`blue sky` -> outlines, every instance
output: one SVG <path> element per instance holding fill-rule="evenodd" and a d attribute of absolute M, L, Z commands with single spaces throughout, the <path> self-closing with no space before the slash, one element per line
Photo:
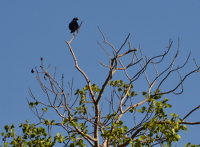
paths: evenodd
<path fill-rule="evenodd" d="M 66 43 L 64 42 L 72 37 L 68 28 L 69 22 L 75 17 L 80 17 L 79 24 L 82 20 L 83 22 L 80 32 L 71 45 L 72 45 L 78 59 L 80 67 L 87 73 L 93 83 L 101 84 L 106 75 L 107 70 L 96 61 L 100 60 L 108 64 L 107 56 L 99 46 L 96 41 L 103 42 L 102 37 L 96 26 L 99 26 L 106 36 L 108 41 L 113 44 L 118 49 L 130 32 L 131 35 L 129 39 L 133 47 L 137 48 L 140 45 L 144 55 L 151 57 L 164 52 L 170 38 L 174 41 L 172 53 L 176 51 L 178 38 L 180 38 L 181 53 L 175 66 L 182 64 L 190 51 L 192 53 L 190 61 L 183 71 L 183 75 L 196 67 L 192 61 L 193 57 L 200 64 L 199 54 L 200 44 L 200 8 L 200 1 L 173 0 L 163 1 L 138 1 L 134 0 L 118 1 L 69 1 L 65 0 L 57 1 L 42 1 L 36 0 L 32 1 L 18 0 L 0 1 L 0 67 L 1 71 L 0 80 L 0 87 L 1 99 L 0 114 L 1 118 L 0 125 L 0 132 L 2 132 L 4 125 L 15 123 L 16 126 L 27 119 L 32 123 L 36 123 L 38 120 L 32 113 L 27 104 L 26 98 L 30 98 L 28 94 L 29 86 L 37 96 L 42 99 L 40 88 L 36 81 L 35 75 L 30 72 L 32 68 L 40 65 L 40 57 L 43 57 L 46 65 L 51 64 L 51 70 L 56 66 L 58 70 L 58 80 L 63 72 L 65 75 L 66 84 L 74 76 L 75 89 L 80 88 L 85 85 L 84 80 L 80 73 L 74 68 L 74 64 Z M 173 106 L 173 112 L 180 114 L 182 116 L 186 115 L 189 111 L 198 106 L 200 102 L 199 95 L 199 72 L 186 79 L 184 87 L 184 94 L 178 96 L 170 95 L 167 96 Z M 196 144 L 200 143 L 198 138 L 200 130 L 199 126 L 189 126 L 189 133 L 182 134 L 182 138 L 178 145 L 182 147 L 184 143 L 191 142 Z M 188 118 L 188 121 L 200 121 L 199 112 L 196 112 Z M 146 83 L 136 85 L 138 91 L 144 90 L 143 87 Z M 174 80 L 172 76 L 171 81 L 167 82 L 164 88 L 170 87 Z M 112 51 L 109 47 L 107 51 Z"/>

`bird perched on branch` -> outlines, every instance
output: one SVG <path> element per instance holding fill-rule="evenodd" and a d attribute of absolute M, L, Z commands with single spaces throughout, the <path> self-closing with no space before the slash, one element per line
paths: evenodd
<path fill-rule="evenodd" d="M 78 23 L 76 22 L 80 19 L 76 17 L 74 18 L 73 19 L 70 23 L 69 26 L 70 31 L 71 29 L 71 33 L 75 32 L 79 27 Z"/>

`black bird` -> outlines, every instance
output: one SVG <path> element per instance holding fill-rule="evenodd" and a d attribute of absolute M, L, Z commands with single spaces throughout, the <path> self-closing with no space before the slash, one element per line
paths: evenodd
<path fill-rule="evenodd" d="M 79 27 L 78 22 L 77 24 L 77 20 L 79 20 L 79 18 L 75 17 L 75 19 L 74 17 L 72 21 L 71 21 L 69 25 L 69 29 L 71 30 L 71 33 L 75 32 Z"/>

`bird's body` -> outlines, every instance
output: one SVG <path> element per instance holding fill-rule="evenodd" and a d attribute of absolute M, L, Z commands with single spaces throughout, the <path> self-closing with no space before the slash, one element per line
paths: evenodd
<path fill-rule="evenodd" d="M 71 33 L 75 32 L 79 27 L 78 22 L 77 24 L 77 20 L 80 20 L 76 17 L 70 22 L 69 27 L 70 31 L 71 29 Z"/>

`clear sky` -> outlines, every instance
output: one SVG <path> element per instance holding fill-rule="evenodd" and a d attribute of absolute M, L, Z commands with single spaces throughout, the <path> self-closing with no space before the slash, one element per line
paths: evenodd
<path fill-rule="evenodd" d="M 190 52 L 192 53 L 190 61 L 183 71 L 183 75 L 196 67 L 192 61 L 194 57 L 200 66 L 200 61 L 199 57 L 200 53 L 200 1 L 196 0 L 191 1 L 181 0 L 177 0 L 157 1 L 153 0 L 149 1 L 145 0 L 141 1 L 137 0 L 109 1 L 104 0 L 96 1 L 72 1 L 62 0 L 58 1 L 44 0 L 24 1 L 26 0 L 0 0 L 0 86 L 0 93 L 1 97 L 0 112 L 1 121 L 0 122 L 0 132 L 3 132 L 3 125 L 15 123 L 17 126 L 28 118 L 32 124 L 38 122 L 37 117 L 32 113 L 27 104 L 26 98 L 30 98 L 28 91 L 29 86 L 33 90 L 34 94 L 40 99 L 46 99 L 41 94 L 40 88 L 36 81 L 35 75 L 29 71 L 36 66 L 40 66 L 40 57 L 43 57 L 46 65 L 51 63 L 52 69 L 56 66 L 58 69 L 58 79 L 64 72 L 66 83 L 74 76 L 75 80 L 75 85 L 74 89 L 81 88 L 85 85 L 84 80 L 81 75 L 74 67 L 73 61 L 65 41 L 70 39 L 72 35 L 68 29 L 69 22 L 75 17 L 80 17 L 79 24 L 82 20 L 83 22 L 80 32 L 71 45 L 72 45 L 77 56 L 80 65 L 89 76 L 93 83 L 102 84 L 101 80 L 105 78 L 107 69 L 101 66 L 96 60 L 100 60 L 107 63 L 107 56 L 95 41 L 103 42 L 102 37 L 96 26 L 100 26 L 109 41 L 118 49 L 130 32 L 131 35 L 129 40 L 135 49 L 140 45 L 144 55 L 151 57 L 164 52 L 170 38 L 174 41 L 173 50 L 175 52 L 177 48 L 177 41 L 180 37 L 180 42 L 181 52 L 177 62 L 176 66 L 183 64 L 184 60 Z M 173 106 L 172 112 L 180 114 L 183 117 L 191 110 L 200 104 L 200 99 L 199 95 L 200 87 L 200 73 L 196 73 L 185 81 L 184 90 L 183 94 L 179 96 L 169 95 L 170 102 Z M 180 146 L 188 142 L 199 144 L 200 129 L 198 125 L 189 127 L 189 132 L 181 134 L 183 138 L 177 145 Z M 188 118 L 188 121 L 200 121 L 199 110 Z M 171 80 L 163 88 L 169 88 L 173 82 L 173 76 Z M 135 85 L 140 93 L 142 86 L 147 83 L 141 83 L 141 85 Z M 109 52 L 112 49 L 108 48 Z"/>

